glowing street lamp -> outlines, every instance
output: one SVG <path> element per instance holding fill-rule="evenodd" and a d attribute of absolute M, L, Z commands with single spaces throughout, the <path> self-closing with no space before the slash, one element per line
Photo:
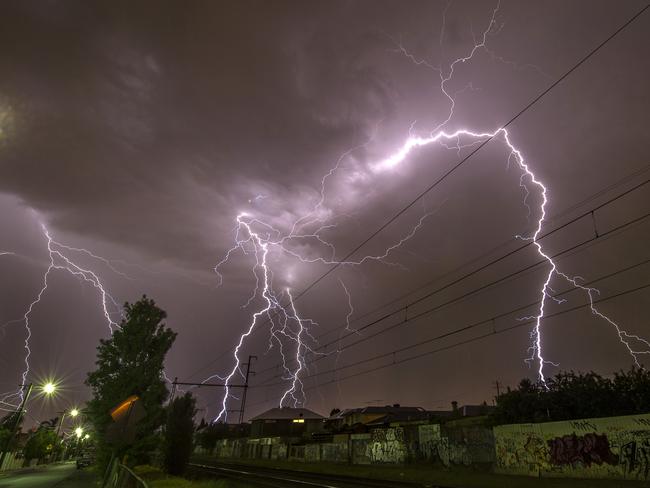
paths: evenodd
<path fill-rule="evenodd" d="M 61 413 L 61 417 L 56 432 L 57 438 L 59 435 L 65 418 L 67 414 L 68 415 L 74 418 L 78 416 L 80 412 L 77 408 L 73 408 L 68 412 L 59 412 Z"/>
<path fill-rule="evenodd" d="M 0 466 L 2 466 L 10 446 L 11 442 L 15 436 L 26 408 L 25 407 L 30 396 L 34 385 L 31 383 L 27 385 L 23 385 L 26 389 L 23 394 L 21 403 L 15 417 L 14 425 L 12 427 L 8 436 L 5 441 L 5 445 L 1 446 L 0 457 Z M 57 386 L 53 381 L 49 381 L 39 387 L 45 395 L 50 396 L 56 392 Z"/>
<path fill-rule="evenodd" d="M 83 428 L 79 427 L 77 427 L 74 432 L 79 440 L 82 437 L 83 433 Z"/>
<path fill-rule="evenodd" d="M 89 434 L 85 434 L 84 439 L 84 440 L 88 440 L 90 437 L 90 435 Z"/>

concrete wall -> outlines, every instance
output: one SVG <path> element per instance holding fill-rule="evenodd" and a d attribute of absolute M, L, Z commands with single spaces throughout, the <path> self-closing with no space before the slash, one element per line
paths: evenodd
<path fill-rule="evenodd" d="M 490 429 L 477 420 L 474 424 L 451 421 L 443 425 L 434 424 L 412 425 L 374 429 L 368 434 L 335 435 L 331 442 L 307 443 L 299 439 L 273 438 L 223 440 L 218 442 L 215 454 L 221 458 L 264 459 L 339 463 L 374 464 L 432 463 L 447 466 L 489 464 L 499 473 L 536 476 L 650 480 L 650 414 L 633 416 L 532 424 L 505 425 Z"/>
<path fill-rule="evenodd" d="M 351 462 L 354 464 L 371 464 L 372 460 L 370 454 L 370 446 L 372 442 L 371 434 L 367 433 L 361 434 L 350 434 L 350 440 Z"/>
<path fill-rule="evenodd" d="M 648 480 L 650 468 L 650 414 L 622 417 L 604 418 L 534 424 L 522 424 L 494 427 L 496 451 L 496 471 L 509 474 L 521 474 L 534 476 L 629 479 Z"/>
<path fill-rule="evenodd" d="M 417 460 L 429 462 L 439 462 L 445 466 L 479 464 L 488 464 L 495 461 L 494 440 L 492 429 L 481 425 L 466 426 L 462 425 L 456 426 L 452 425 L 426 424 L 418 426 Z"/>
<path fill-rule="evenodd" d="M 407 447 L 403 427 L 392 427 L 390 428 L 375 429 L 371 431 L 371 441 L 366 447 L 366 454 L 372 464 L 400 464 L 405 462 L 407 458 Z"/>

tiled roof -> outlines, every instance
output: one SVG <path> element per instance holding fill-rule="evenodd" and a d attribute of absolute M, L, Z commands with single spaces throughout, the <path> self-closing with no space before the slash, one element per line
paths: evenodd
<path fill-rule="evenodd" d="M 260 420 L 285 420 L 302 418 L 308 420 L 317 420 L 326 418 L 319 414 L 304 408 L 295 408 L 285 407 L 279 408 L 275 407 L 251 419 L 251 421 Z"/>

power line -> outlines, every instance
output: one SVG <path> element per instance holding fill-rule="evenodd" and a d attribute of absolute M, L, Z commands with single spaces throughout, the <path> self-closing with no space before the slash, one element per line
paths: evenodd
<path fill-rule="evenodd" d="M 365 337 L 338 349 L 336 352 L 341 352 L 358 344 L 364 342 L 410 322 L 425 315 L 429 314 L 440 309 L 469 295 L 473 294 L 482 289 L 489 287 L 497 282 L 493 282 L 469 293 L 465 295 L 428 309 L 412 317 L 405 317 L 402 321 L 392 325 L 372 335 Z M 608 232 L 592 238 L 582 243 L 572 247 L 553 256 L 555 258 L 561 255 L 574 250 L 582 246 L 586 243 L 593 243 L 595 241 L 606 237 L 629 226 L 633 225 L 649 217 L 650 213 L 648 213 L 643 216 L 616 227 Z M 319 356 L 309 363 L 311 364 L 325 358 L 327 356 Z M 540 261 L 524 269 L 530 269 L 544 261 Z M 275 375 L 264 381 L 268 381 L 280 377 L 280 375 Z M 524 270 L 512 274 L 504 279 L 508 279 L 514 275 L 519 273 Z M 496 281 L 498 282 L 505 280 L 501 279 Z"/>
<path fill-rule="evenodd" d="M 338 367 L 312 374 L 306 375 L 304 379 L 312 378 L 346 369 L 404 352 L 405 351 L 467 331 L 509 316 L 515 313 L 524 311 L 538 304 L 539 300 L 530 303 L 470 324 L 446 333 L 430 338 L 393 350 L 389 352 L 380 354 Z M 638 263 L 605 275 L 590 281 L 583 284 L 586 287 L 643 266 L 650 263 L 650 258 Z M 429 311 L 424 311 L 404 321 L 404 323 L 410 321 L 415 321 L 431 312 Z M 558 298 L 578 290 L 575 287 L 568 290 L 552 295 L 553 298 Z M 265 382 L 260 385 L 256 385 L 257 388 L 264 387 L 280 386 L 286 384 L 282 382 L 267 384 Z M 554 314 L 550 314 L 545 317 L 552 317 Z M 532 321 L 526 321 L 526 325 Z M 580 305 L 581 308 L 586 305 Z"/>
<path fill-rule="evenodd" d="M 521 242 L 519 238 L 513 237 L 480 256 L 469 261 L 442 276 L 415 289 L 406 294 L 394 299 L 355 319 L 352 323 L 357 322 L 364 317 L 370 315 L 423 289 L 451 275 L 491 254 L 496 250 L 504 247 L 511 242 Z M 650 180 L 646 180 L 589 210 L 558 227 L 541 235 L 537 240 L 537 242 L 572 224 L 583 218 L 590 216 L 604 207 L 624 197 L 649 183 Z M 532 245 L 530 240 L 520 247 L 505 254 L 464 275 L 448 284 L 421 297 L 421 301 L 458 283 Z M 635 177 L 649 170 L 650 165 L 647 165 L 639 171 L 625 177 L 618 182 L 599 191 L 583 201 L 556 215 L 552 219 L 557 219 L 610 191 L 614 188 L 628 182 Z M 331 329 L 316 337 L 319 339 L 348 326 L 348 324 L 342 324 L 341 326 Z M 354 334 L 354 332 L 337 338 L 338 341 Z M 411 306 L 419 301 L 408 304 Z M 400 308 L 400 312 L 405 310 Z"/>
<path fill-rule="evenodd" d="M 506 253 L 455 279 L 392 312 L 388 313 L 354 330 L 358 331 L 364 330 L 397 314 L 404 312 L 407 307 L 412 306 L 463 281 L 529 247 L 534 243 L 528 241 L 517 248 Z M 421 290 L 426 288 L 448 276 L 452 275 L 511 243 L 519 241 L 516 237 L 506 241 L 480 256 L 469 261 L 440 277 L 412 290 L 406 294 L 391 300 L 356 318 L 352 323 L 358 322 L 362 319 L 379 311 Z M 598 211 L 640 189 L 650 183 L 650 178 L 641 182 L 601 203 L 540 236 L 539 241 L 587 217 L 592 216 Z M 639 170 L 626 176 L 558 214 L 552 217 L 552 220 L 556 220 L 576 209 L 616 188 L 628 183 L 640 175 L 650 170 L 650 165 L 646 165 Z M 215 358 L 188 376 L 192 377 L 211 366 L 232 352 L 228 350 Z M 331 342 L 317 346 L 316 351 L 323 349 L 334 343 L 357 333 L 353 332 L 344 335 Z M 342 324 L 316 337 L 319 339 L 348 326 L 348 324 Z M 258 376 L 277 368 L 281 364 L 277 363 L 258 372 Z M 255 332 L 263 329 L 259 327 Z"/>
<path fill-rule="evenodd" d="M 415 305 L 482 271 L 521 250 L 531 245 L 531 241 L 522 246 L 464 275 L 459 278 L 408 303 L 346 334 L 335 340 L 316 347 L 313 351 L 320 351 L 362 331 L 381 323 L 389 318 L 406 312 Z M 506 282 L 515 276 L 532 269 L 546 262 L 545 258 L 522 268 L 503 277 L 481 286 L 434 307 L 431 311 L 437 310 L 459 301 L 502 282 Z M 650 214 L 646 214 L 642 216 L 615 227 L 605 232 L 595 233 L 592 237 L 555 254 L 550 258 L 555 258 L 567 253 L 619 231 L 626 227 L 633 225 L 647 218 Z M 547 233 L 537 241 L 550 235 L 587 216 L 591 215 L 596 211 L 650 182 L 650 179 L 615 197 L 578 217 Z M 258 373 L 261 374 L 276 369 L 280 364 L 276 362 L 276 365 L 263 369 Z M 380 333 L 357 340 L 355 344 L 373 337 Z M 392 327 L 399 325 L 405 322 L 400 322 Z M 350 347 L 346 345 L 343 349 Z"/>
<path fill-rule="evenodd" d="M 341 382 L 355 377 L 362 376 L 389 367 L 393 367 L 397 365 L 431 355 L 484 339 L 488 337 L 501 334 L 535 323 L 532 319 L 528 321 L 524 321 L 500 330 L 496 330 L 462 341 L 446 346 L 414 355 L 388 364 L 382 365 L 366 370 L 305 388 L 306 391 L 318 388 L 328 384 Z M 650 283 L 623 291 L 611 296 L 594 301 L 593 303 L 597 304 L 637 292 L 650 287 Z M 547 319 L 552 318 L 584 308 L 589 307 L 588 303 L 560 311 L 546 316 Z M 265 404 L 271 400 L 264 401 L 251 404 L 250 406 L 255 406 Z"/>
<path fill-rule="evenodd" d="M 483 141 L 464 158 L 436 180 L 409 203 L 378 228 L 340 260 L 293 298 L 294 303 L 298 300 L 331 273 L 340 266 L 340 263 L 346 261 L 375 237 L 383 231 L 427 194 L 453 173 L 494 138 L 490 137 Z M 504 129 L 509 126 L 569 76 L 642 15 L 650 5 L 646 5 L 593 49 L 584 56 L 560 77 L 533 99 L 500 128 Z M 220 355 L 219 359 L 230 353 L 231 349 Z"/>

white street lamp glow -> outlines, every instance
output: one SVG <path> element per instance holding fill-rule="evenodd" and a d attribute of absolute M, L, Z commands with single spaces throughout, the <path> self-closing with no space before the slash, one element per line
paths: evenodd
<path fill-rule="evenodd" d="M 79 414 L 79 410 L 75 408 L 74 408 L 70 411 L 70 415 L 73 417 L 75 417 Z"/>
<path fill-rule="evenodd" d="M 50 382 L 49 382 L 44 385 L 43 385 L 42 389 L 45 394 L 50 395 L 55 392 L 56 388 L 56 386 L 54 383 Z"/>
<path fill-rule="evenodd" d="M 76 433 L 77 438 L 81 438 L 83 434 L 83 429 L 81 427 L 77 427 L 75 430 L 75 435 Z"/>

